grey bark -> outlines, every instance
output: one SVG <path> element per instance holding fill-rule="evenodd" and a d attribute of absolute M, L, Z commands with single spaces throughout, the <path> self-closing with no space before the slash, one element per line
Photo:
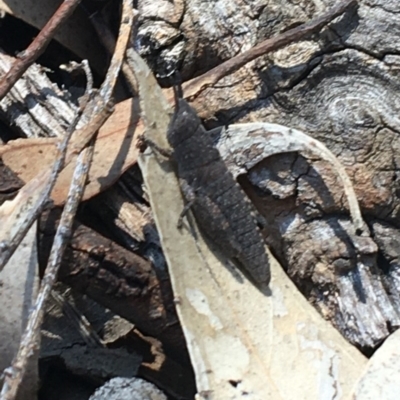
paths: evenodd
<path fill-rule="evenodd" d="M 358 8 L 345 14 L 318 35 L 259 59 L 219 82 L 218 87 L 206 89 L 192 104 L 210 127 L 237 122 L 262 121 L 277 123 L 298 129 L 322 141 L 340 159 L 352 179 L 365 218 L 372 230 L 379 252 L 357 264 L 355 251 L 347 232 L 348 215 L 346 202 L 336 177 L 321 160 L 311 162 L 296 154 L 273 156 L 253 168 L 247 175 L 246 189 L 267 220 L 267 242 L 307 298 L 352 342 L 363 348 L 373 348 L 399 325 L 398 243 L 399 195 L 399 121 L 397 114 L 400 99 L 398 95 L 399 44 L 398 3 L 393 1 L 361 1 Z M 197 75 L 268 37 L 305 21 L 333 5 L 334 1 L 300 1 L 294 5 L 289 1 L 260 2 L 239 0 L 206 2 L 193 0 L 187 3 L 179 19 L 169 11 L 160 16 L 160 10 L 168 1 L 139 2 L 142 18 L 137 44 L 159 76 L 165 76 L 174 68 L 179 68 L 186 79 Z M 154 27 L 163 25 L 169 41 Z"/>
<path fill-rule="evenodd" d="M 399 121 L 396 115 L 399 105 L 397 74 L 400 67 L 397 14 L 400 8 L 395 1 L 361 1 L 357 9 L 352 9 L 317 35 L 250 63 L 236 73 L 220 81 L 216 87 L 206 89 L 192 104 L 209 128 L 237 122 L 268 121 L 299 129 L 324 142 L 341 160 L 352 179 L 366 219 L 380 252 L 363 261 L 362 266 L 355 264 L 355 251 L 346 231 L 349 219 L 345 198 L 334 173 L 320 160 L 307 160 L 297 154 L 273 156 L 260 163 L 239 179 L 267 221 L 266 240 L 282 264 L 304 294 L 350 341 L 364 348 L 375 348 L 399 323 L 399 261 L 398 238 L 400 141 L 398 137 Z M 184 80 L 197 76 L 223 61 L 282 31 L 307 21 L 333 5 L 337 1 L 269 1 L 221 0 L 212 2 L 196 0 L 181 1 L 154 0 L 137 2 L 141 15 L 135 44 L 165 86 L 170 82 L 168 75 L 178 68 Z M 119 184 L 118 192 L 104 194 L 92 204 L 104 224 L 116 221 L 120 228 L 111 234 L 134 251 L 144 247 L 147 254 L 162 269 L 164 264 L 152 223 L 145 206 L 138 206 L 145 217 L 141 226 L 135 226 L 123 217 L 111 200 L 123 196 L 124 188 Z M 22 119 L 31 137 L 41 132 L 39 117 Z M 68 114 L 56 121 L 62 131 L 74 108 L 71 104 Z M 12 106 L 31 108 L 23 96 L 11 102 Z M 105 214 L 99 206 L 109 203 L 110 212 Z"/>

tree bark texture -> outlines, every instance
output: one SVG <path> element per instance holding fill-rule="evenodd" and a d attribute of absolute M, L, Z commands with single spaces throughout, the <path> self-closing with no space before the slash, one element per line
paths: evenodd
<path fill-rule="evenodd" d="M 345 196 L 336 175 L 324 161 L 306 159 L 296 153 L 271 156 L 238 178 L 266 220 L 265 237 L 271 249 L 304 294 L 351 342 L 365 349 L 373 349 L 400 323 L 399 266 L 399 162 L 400 158 L 399 122 L 395 112 L 399 108 L 398 79 L 400 45 L 397 37 L 400 30 L 397 15 L 400 8 L 395 1 L 373 0 L 360 2 L 318 34 L 254 61 L 200 94 L 191 103 L 209 128 L 240 122 L 260 121 L 277 123 L 300 130 L 322 141 L 339 159 L 352 179 L 363 213 L 379 251 L 359 261 L 349 234 L 350 222 Z M 183 81 L 199 75 L 265 39 L 305 22 L 336 4 L 333 0 L 274 1 L 226 0 L 213 1 L 195 0 L 144 0 L 137 2 L 140 14 L 135 45 L 165 86 L 171 83 L 170 74 L 179 69 Z M 90 232 L 80 226 L 75 236 L 81 245 L 69 248 L 63 271 L 63 280 L 85 292 L 117 313 L 122 302 L 129 302 L 125 315 L 147 334 L 162 335 L 142 318 L 139 323 L 132 295 L 144 301 L 141 316 L 146 316 L 153 295 L 159 298 L 159 290 L 148 284 L 158 285 L 155 273 L 149 271 L 151 262 L 165 276 L 165 265 L 150 212 L 133 168 L 116 186 L 87 203 L 80 214 L 83 221 L 137 254 L 123 258 L 145 272 L 133 282 L 141 287 L 132 292 L 129 268 L 111 268 L 119 277 L 102 271 L 104 265 L 88 260 L 95 274 L 76 261 L 83 255 L 103 262 L 106 253 L 88 252 L 86 242 L 95 249 Z M 3 113 L 9 121 L 17 114 L 21 120 L 14 123 L 28 136 L 48 135 L 49 121 L 31 115 L 35 110 L 23 96 L 3 105 Z M 52 134 L 58 136 L 72 118 L 74 107 L 60 93 L 50 97 L 65 103 L 66 113 L 57 105 L 60 116 L 54 115 L 54 105 L 46 111 L 46 118 L 55 119 Z M 162 341 L 176 348 L 173 341 L 181 334 L 176 330 L 169 340 L 167 328 Z M 101 242 L 111 252 L 124 254 L 120 247 Z M 246 149 L 242 149 L 241 158 L 252 157 Z M 16 187 L 14 183 L 3 190 L 6 194 Z M 111 257 L 107 265 L 122 264 Z M 78 272 L 88 281 L 73 279 Z M 226 139 L 221 136 L 217 145 Z"/>
<path fill-rule="evenodd" d="M 216 87 L 206 89 L 192 104 L 210 127 L 238 122 L 263 121 L 277 123 L 300 130 L 322 141 L 338 157 L 352 179 L 363 213 L 379 251 L 360 263 L 355 263 L 356 255 L 346 227 L 348 220 L 346 200 L 335 175 L 322 160 L 306 160 L 295 153 L 270 157 L 249 171 L 245 185 L 267 221 L 267 242 L 302 291 L 316 306 L 349 340 L 363 348 L 373 348 L 395 328 L 399 326 L 399 270 L 397 245 L 399 212 L 399 121 L 396 116 L 400 99 L 398 95 L 399 44 L 396 38 L 400 28 L 396 17 L 399 7 L 395 1 L 360 1 L 358 7 L 350 10 L 320 33 L 249 64 L 236 73 L 220 81 Z M 136 45 L 161 78 L 177 67 L 185 80 L 201 74 L 214 66 L 265 39 L 306 21 L 334 5 L 336 1 L 273 1 L 269 2 L 232 0 L 211 2 L 192 0 L 184 3 L 161 1 L 143 1 L 138 3 L 142 14 Z"/>

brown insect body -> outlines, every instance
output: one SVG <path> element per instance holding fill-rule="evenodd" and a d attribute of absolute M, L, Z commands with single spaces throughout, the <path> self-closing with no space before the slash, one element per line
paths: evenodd
<path fill-rule="evenodd" d="M 269 262 L 263 238 L 259 229 L 250 203 L 246 195 L 227 168 L 218 151 L 214 146 L 212 139 L 206 131 L 197 115 L 185 100 L 180 99 L 177 104 L 178 108 L 171 122 L 168 132 L 168 140 L 173 150 L 172 156 L 176 164 L 182 193 L 186 201 L 191 205 L 191 209 L 201 230 L 223 251 L 226 256 L 237 261 L 244 270 L 255 282 L 268 284 L 270 280 Z"/>

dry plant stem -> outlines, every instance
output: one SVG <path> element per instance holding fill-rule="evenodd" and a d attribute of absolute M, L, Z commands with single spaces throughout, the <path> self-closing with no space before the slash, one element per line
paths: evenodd
<path fill-rule="evenodd" d="M 111 55 L 115 46 L 115 39 L 112 33 L 107 26 L 101 17 L 97 14 L 90 16 L 91 23 L 95 29 L 98 36 L 103 45 Z M 138 91 L 137 82 L 134 74 L 128 62 L 124 59 L 121 69 L 132 96 L 136 96 Z"/>
<path fill-rule="evenodd" d="M 83 108 L 87 104 L 83 104 L 79 109 L 77 114 L 58 147 L 58 152 L 56 160 L 52 168 L 49 180 L 45 189 L 40 199 L 32 208 L 30 213 L 21 225 L 21 227 L 17 233 L 12 239 L 10 243 L 6 243 L 1 250 L 0 255 L 0 273 L 23 239 L 33 223 L 44 209 L 50 198 L 51 193 L 53 189 L 59 174 L 66 164 L 68 144 L 73 133 L 80 119 L 83 112 Z"/>
<path fill-rule="evenodd" d="M 35 348 L 37 341 L 44 313 L 44 307 L 56 279 L 58 271 L 65 248 L 71 235 L 71 230 L 75 215 L 83 194 L 94 150 L 94 138 L 86 149 L 84 149 L 77 159 L 77 163 L 72 180 L 66 204 L 62 214 L 60 224 L 57 230 L 46 270 L 38 296 L 36 300 L 34 310 L 31 314 L 26 328 L 17 354 L 13 361 L 13 365 L 5 374 L 5 378 L 1 394 L 0 399 L 15 399 L 20 385 L 24 376 L 29 357 Z M 81 117 L 89 101 L 89 95 L 92 89 L 93 81 L 91 72 L 87 62 L 83 62 L 82 65 L 74 65 L 73 68 L 81 67 L 85 71 L 87 78 L 87 83 L 85 93 L 81 106 L 73 124 L 70 128 L 70 132 L 66 135 L 70 137 Z M 62 158 L 60 171 L 64 165 L 66 154 L 66 148 L 60 158 Z M 46 195 L 50 196 L 51 188 Z"/>
<path fill-rule="evenodd" d="M 184 94 L 184 98 L 190 101 L 199 95 L 205 89 L 215 84 L 224 77 L 231 74 L 250 62 L 261 56 L 284 47 L 307 36 L 320 30 L 331 21 L 345 12 L 347 8 L 357 3 L 357 0 L 346 0 L 340 2 L 334 7 L 326 13 L 314 19 L 307 23 L 285 32 L 273 38 L 264 41 L 249 50 L 230 59 L 200 76 L 189 81 L 182 85 Z"/>
<path fill-rule="evenodd" d="M 89 120 L 90 115 L 96 115 L 103 113 L 105 106 L 111 103 L 112 96 L 121 68 L 129 41 L 135 14 L 133 8 L 133 4 L 132 0 L 123 0 L 122 8 L 121 21 L 118 38 L 115 46 L 115 50 L 113 55 L 105 78 L 99 91 L 99 95 L 94 99 L 88 107 L 89 112 L 86 117 L 84 114 L 83 118 Z M 84 138 L 82 134 L 82 141 Z"/>
<path fill-rule="evenodd" d="M 349 206 L 349 208 L 356 235 L 371 236 L 367 225 L 363 220 L 359 204 L 351 181 L 345 169 L 338 159 L 334 155 L 323 143 L 308 137 L 306 135 L 302 134 L 305 140 L 309 140 L 310 144 L 309 149 L 316 154 L 330 163 L 339 176 L 343 184 L 344 189 Z"/>
<path fill-rule="evenodd" d="M 74 141 L 68 148 L 65 161 L 65 166 L 70 163 L 74 156 L 82 151 L 82 150 L 88 143 L 93 137 L 95 133 L 99 130 L 111 114 L 112 114 L 113 110 L 112 103 L 110 102 L 104 105 L 104 102 L 100 101 L 104 108 L 103 108 L 81 129 L 77 130 L 74 136 Z M 75 140 L 75 136 L 79 134 L 76 138 Z"/>
<path fill-rule="evenodd" d="M 130 38 L 134 17 L 133 2 L 132 0 L 123 0 L 121 20 L 118 38 L 108 72 L 100 90 L 101 97 L 107 102 L 110 100 L 123 62 L 125 54 Z"/>
<path fill-rule="evenodd" d="M 34 309 L 29 320 L 18 352 L 13 361 L 12 367 L 6 371 L 0 400 L 11 400 L 15 399 L 20 384 L 23 378 L 29 357 L 36 344 L 44 313 L 44 307 L 54 285 L 64 252 L 71 234 L 72 226 L 77 209 L 82 198 L 94 150 L 94 138 L 92 138 L 91 143 L 79 154 L 68 196 L 54 240 L 46 270 Z M 98 113 L 99 103 L 107 104 L 111 98 L 129 40 L 133 21 L 132 0 L 124 0 L 119 37 L 113 57 L 105 80 L 100 91 L 100 95 L 106 101 L 95 104 L 93 112 Z M 60 158 L 61 162 L 59 170 L 61 170 L 66 157 L 67 142 Z M 85 96 L 85 107 L 89 100 L 89 96 Z M 88 84 L 92 81 L 90 72 L 88 78 Z M 89 93 L 91 88 L 87 89 L 85 93 Z M 47 195 L 51 194 L 51 188 Z"/>
<path fill-rule="evenodd" d="M 0 399 L 3 400 L 11 400 L 15 399 L 19 386 L 22 381 L 30 355 L 35 348 L 44 313 L 44 307 L 53 287 L 65 248 L 71 235 L 71 230 L 76 212 L 82 197 L 90 164 L 93 154 L 93 145 L 88 147 L 79 155 L 70 188 L 68 197 L 54 240 L 46 270 L 36 302 L 23 336 L 19 350 L 13 361 L 12 366 L 5 371 L 5 377 Z"/>
<path fill-rule="evenodd" d="M 10 69 L 0 81 L 0 99 L 1 101 L 15 83 L 23 74 L 35 61 L 44 51 L 55 34 L 57 29 L 65 22 L 79 4 L 81 0 L 64 0 L 64 1 L 27 49 L 20 53 L 18 55 Z"/>

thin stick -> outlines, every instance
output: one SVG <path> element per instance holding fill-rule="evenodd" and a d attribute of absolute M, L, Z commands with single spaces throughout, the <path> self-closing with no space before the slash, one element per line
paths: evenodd
<path fill-rule="evenodd" d="M 45 273 L 37 299 L 20 344 L 18 352 L 13 361 L 12 366 L 5 371 L 5 379 L 0 396 L 0 400 L 14 400 L 24 375 L 29 358 L 36 345 L 44 313 L 44 307 L 54 285 L 64 252 L 71 235 L 74 218 L 78 207 L 83 195 L 94 151 L 94 137 L 91 141 L 88 147 L 83 150 L 78 157 L 67 199 L 55 237 Z M 110 99 L 118 76 L 129 39 L 133 21 L 132 0 L 123 0 L 123 9 L 119 36 L 115 52 L 100 94 L 106 97 L 105 105 Z M 89 73 L 87 81 L 92 82 L 90 71 L 85 70 Z M 95 110 L 99 103 L 93 102 Z M 91 92 L 91 88 L 87 88 L 87 94 Z"/>
<path fill-rule="evenodd" d="M 280 49 L 313 33 L 317 32 L 334 19 L 342 14 L 352 5 L 357 4 L 357 0 L 344 0 L 327 12 L 319 17 L 313 19 L 309 22 L 287 31 L 277 36 L 262 42 L 249 50 L 230 59 L 202 75 L 187 82 L 183 86 L 184 98 L 190 101 L 201 93 L 205 89 L 213 85 L 226 76 L 231 74 L 255 59 L 270 52 Z"/>
<path fill-rule="evenodd" d="M 89 146 L 79 155 L 69 191 L 67 202 L 62 214 L 60 223 L 55 236 L 48 263 L 39 293 L 33 311 L 30 316 L 17 354 L 14 359 L 12 367 L 5 371 L 5 379 L 0 399 L 11 400 L 15 398 L 19 386 L 22 381 L 29 358 L 35 348 L 39 334 L 40 328 L 44 313 L 44 308 L 45 304 L 56 278 L 61 259 L 70 236 L 73 221 L 77 208 L 82 197 L 93 152 L 93 146 Z M 87 83 L 85 93 L 80 110 L 74 121 L 76 125 L 89 101 L 92 88 L 93 81 L 91 72 L 87 62 L 83 62 L 82 65 L 76 64 L 71 68 L 83 68 L 87 77 Z M 65 160 L 66 156 L 66 150 L 60 158 Z M 45 190 L 49 195 L 52 191 Z"/>
<path fill-rule="evenodd" d="M 44 307 L 56 279 L 63 254 L 71 234 L 73 221 L 79 204 L 82 198 L 93 152 L 93 146 L 88 146 L 78 157 L 77 162 L 65 207 L 62 214 L 60 223 L 57 229 L 46 270 L 45 275 L 42 281 L 40 290 L 23 336 L 21 342 L 18 352 L 12 363 L 12 367 L 7 369 L 4 373 L 5 377 L 3 386 L 0 397 L 1 400 L 14 400 L 24 375 L 30 355 L 34 353 L 44 313 Z"/>
<path fill-rule="evenodd" d="M 133 4 L 133 0 L 123 0 L 122 9 L 121 22 L 117 41 L 114 52 L 107 75 L 100 90 L 100 95 L 107 103 L 112 95 L 125 55 L 127 47 L 129 43 L 133 24 L 134 15 Z"/>
<path fill-rule="evenodd" d="M 87 103 L 85 103 L 80 106 L 76 115 L 57 149 L 57 156 L 52 168 L 48 182 L 40 198 L 32 207 L 29 214 L 21 224 L 18 231 L 9 243 L 4 243 L 0 251 L 0 273 L 2 270 L 17 248 L 34 222 L 45 208 L 50 198 L 51 193 L 57 180 L 58 175 L 64 167 L 68 149 L 68 145 L 72 135 L 81 117 L 83 110 Z M 47 175 L 48 171 L 44 171 L 45 175 Z"/>
<path fill-rule="evenodd" d="M 10 69 L 0 81 L 0 101 L 3 99 L 15 83 L 45 50 L 50 41 L 54 36 L 57 30 L 68 18 L 79 4 L 81 0 L 64 0 L 60 7 L 56 11 L 27 49 L 18 54 Z"/>

